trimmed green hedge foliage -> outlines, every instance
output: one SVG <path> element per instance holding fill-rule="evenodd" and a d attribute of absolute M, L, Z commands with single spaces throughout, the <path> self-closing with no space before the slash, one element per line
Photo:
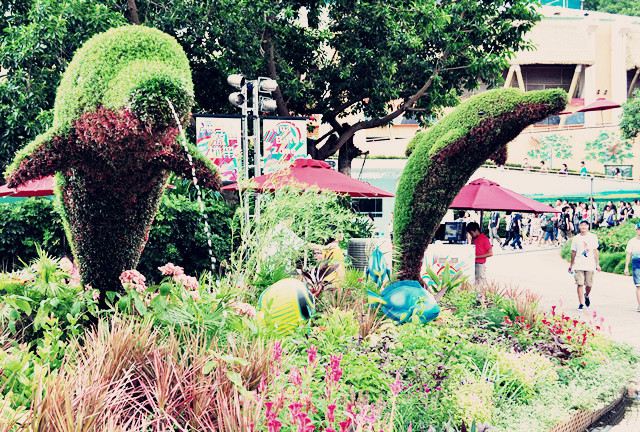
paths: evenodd
<path fill-rule="evenodd" d="M 176 190 L 166 191 L 160 202 L 160 207 L 152 226 L 147 244 L 142 254 L 138 268 L 149 280 L 158 282 L 161 276 L 156 267 L 172 262 L 183 267 L 188 274 L 199 274 L 210 269 L 206 238 L 198 204 L 185 193 Z M 60 214 L 55 210 L 53 201 L 45 198 L 31 198 L 15 202 L 0 204 L 0 268 L 10 270 L 22 267 L 21 260 L 27 262 L 36 257 L 36 244 L 41 245 L 45 251 L 55 257 L 69 256 L 70 252 L 65 236 Z M 225 200 L 211 193 L 205 194 L 204 202 L 212 233 L 212 246 L 213 254 L 219 262 L 228 260 L 231 252 L 231 221 L 234 211 Z"/>
<path fill-rule="evenodd" d="M 63 221 L 84 282 L 100 290 L 103 306 L 106 292 L 120 290 L 119 276 L 123 270 L 136 268 L 149 233 L 170 171 L 191 178 L 192 169 L 187 152 L 177 139 L 178 129 L 167 98 L 172 102 L 181 124 L 188 119 L 193 101 L 193 86 L 187 57 L 175 39 L 159 30 L 138 26 L 125 26 L 94 36 L 77 51 L 64 74 L 56 96 L 53 127 L 18 153 L 7 173 L 8 185 L 14 186 L 31 179 L 58 173 L 58 194 L 63 204 Z M 188 146 L 199 185 L 216 189 L 221 185 L 214 166 L 192 146 Z"/>
<path fill-rule="evenodd" d="M 469 98 L 427 131 L 416 134 L 409 147 L 410 157 L 400 179 L 396 195 L 394 218 L 394 238 L 399 279 L 418 279 L 423 255 L 449 205 L 460 189 L 481 164 L 491 157 L 499 157 L 504 147 L 529 125 L 561 111 L 566 104 L 566 92 L 558 89 L 524 93 L 515 89 L 497 89 Z"/>

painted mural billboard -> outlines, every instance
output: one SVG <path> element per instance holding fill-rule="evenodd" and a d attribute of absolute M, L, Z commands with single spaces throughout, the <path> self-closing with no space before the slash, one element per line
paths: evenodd
<path fill-rule="evenodd" d="M 239 161 L 241 157 L 241 131 L 242 125 L 240 117 L 228 116 L 195 116 L 196 130 L 196 144 L 199 150 L 217 166 L 220 172 L 222 181 L 227 182 L 234 182 L 238 180 L 238 173 Z"/>
<path fill-rule="evenodd" d="M 263 173 L 270 173 L 278 170 L 296 159 L 307 158 L 307 118 L 265 118 L 262 123 L 263 137 Z"/>

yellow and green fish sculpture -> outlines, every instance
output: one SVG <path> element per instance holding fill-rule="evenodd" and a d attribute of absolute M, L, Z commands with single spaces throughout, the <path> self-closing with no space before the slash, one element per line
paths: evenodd
<path fill-rule="evenodd" d="M 309 320 L 315 311 L 315 303 L 313 297 L 303 282 L 299 280 L 291 278 L 286 278 L 272 285 L 263 292 L 258 301 L 258 320 L 268 326 L 272 326 L 279 334 L 284 335 L 289 334 Z"/>
<path fill-rule="evenodd" d="M 381 311 L 388 317 L 401 324 L 408 322 L 415 316 L 424 324 L 433 320 L 440 314 L 440 308 L 435 299 L 418 281 L 408 280 L 396 282 L 387 286 L 379 295 L 369 290 L 368 294 L 369 304 L 381 304 Z"/>

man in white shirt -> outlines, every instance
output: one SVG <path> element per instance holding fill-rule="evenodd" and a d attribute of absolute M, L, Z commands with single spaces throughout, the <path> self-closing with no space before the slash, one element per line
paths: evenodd
<path fill-rule="evenodd" d="M 590 299 L 590 295 L 593 285 L 593 278 L 595 271 L 600 271 L 598 245 L 598 240 L 597 236 L 589 231 L 589 222 L 584 220 L 579 223 L 579 231 L 581 232 L 572 239 L 571 252 L 571 263 L 569 268 L 569 272 L 574 272 L 579 302 L 578 310 L 583 310 L 584 306 L 589 307 L 591 303 Z"/>

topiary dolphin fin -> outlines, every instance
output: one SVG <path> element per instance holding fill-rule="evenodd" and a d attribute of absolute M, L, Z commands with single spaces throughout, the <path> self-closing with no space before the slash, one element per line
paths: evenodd
<path fill-rule="evenodd" d="M 528 126 L 562 110 L 566 104 L 566 92 L 558 89 L 523 93 L 516 89 L 497 89 L 469 98 L 427 131 L 418 133 L 408 147 L 410 157 L 400 179 L 396 195 L 394 215 L 394 240 L 395 260 L 399 279 L 419 280 L 422 259 L 425 251 L 453 199 L 475 171 L 490 157 L 504 158 L 504 147 Z"/>
<path fill-rule="evenodd" d="M 122 271 L 136 267 L 169 173 L 173 172 L 191 178 L 194 170 L 200 185 L 218 189 L 220 181 L 216 168 L 191 145 L 184 146 L 179 140 L 176 116 L 181 124 L 188 121 L 193 103 L 193 87 L 188 59 L 174 38 L 158 30 L 140 26 L 124 26 L 92 37 L 77 51 L 64 74 L 57 92 L 52 127 L 19 152 L 6 172 L 7 184 L 15 186 L 28 180 L 57 173 L 59 197 L 63 208 L 63 221 L 84 281 L 101 290 L 103 301 L 105 291 L 120 289 L 118 278 Z M 173 105 L 176 115 L 172 110 L 168 101 Z"/>

